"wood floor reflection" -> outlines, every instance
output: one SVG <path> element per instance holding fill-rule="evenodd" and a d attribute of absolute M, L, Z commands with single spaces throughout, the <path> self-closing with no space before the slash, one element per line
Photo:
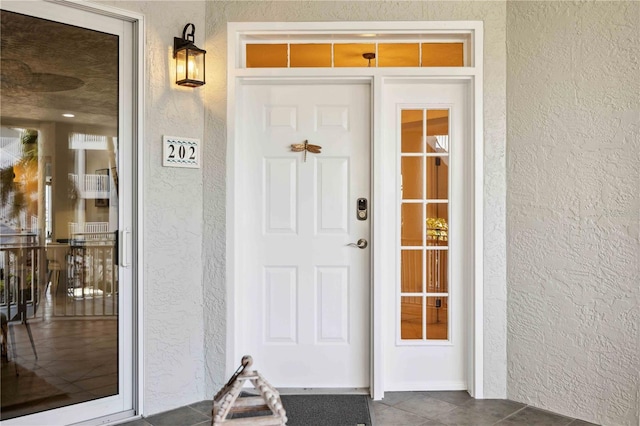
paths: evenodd
<path fill-rule="evenodd" d="M 118 385 L 117 321 L 115 317 L 106 318 L 93 318 L 46 319 L 38 318 L 29 320 L 38 357 L 35 358 L 26 328 L 23 324 L 16 322 L 10 325 L 13 338 L 9 337 L 8 359 L 3 357 L 2 362 L 1 403 L 0 416 L 2 420 L 87 401 L 116 394 Z"/>
<path fill-rule="evenodd" d="M 423 325 L 422 314 L 422 308 L 420 304 L 410 303 L 401 303 L 401 338 L 404 340 L 419 340 L 423 338 L 423 334 L 422 329 Z M 437 308 L 429 307 L 427 311 L 427 318 L 426 327 L 427 339 L 434 340 L 448 340 L 448 329 L 447 312 L 446 308 Z"/>

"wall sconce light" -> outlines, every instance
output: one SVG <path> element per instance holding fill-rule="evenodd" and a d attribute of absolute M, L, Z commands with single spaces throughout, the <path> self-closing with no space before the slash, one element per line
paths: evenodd
<path fill-rule="evenodd" d="M 174 50 L 173 55 L 176 61 L 176 84 L 183 86 L 194 87 L 198 87 L 205 84 L 205 61 L 206 51 L 199 48 L 194 44 L 194 38 L 195 28 L 194 24 L 190 23 L 184 27 L 182 38 L 174 37 Z"/>

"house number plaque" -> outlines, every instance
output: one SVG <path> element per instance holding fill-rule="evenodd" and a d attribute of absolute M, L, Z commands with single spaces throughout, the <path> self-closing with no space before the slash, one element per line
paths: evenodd
<path fill-rule="evenodd" d="M 199 139 L 169 136 L 163 136 L 163 166 L 168 167 L 195 168 L 200 168 L 200 151 L 199 147 L 200 141 Z"/>

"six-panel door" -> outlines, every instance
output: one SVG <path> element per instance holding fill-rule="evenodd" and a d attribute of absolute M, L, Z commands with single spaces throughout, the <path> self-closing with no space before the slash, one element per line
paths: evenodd
<path fill-rule="evenodd" d="M 242 213 L 236 218 L 243 233 L 238 250 L 243 278 L 238 284 L 239 332 L 240 352 L 253 355 L 256 368 L 277 387 L 369 387 L 370 248 L 361 249 L 352 245 L 360 239 L 369 240 L 370 219 L 357 220 L 357 199 L 370 197 L 370 85 L 353 83 L 308 85 L 248 84 L 242 87 L 239 116 L 242 157 L 246 162 L 241 179 Z M 304 141 L 317 147 L 305 151 Z"/>

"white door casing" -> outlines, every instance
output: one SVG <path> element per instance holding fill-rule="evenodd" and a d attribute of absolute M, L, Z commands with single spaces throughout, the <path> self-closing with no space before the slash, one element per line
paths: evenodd
<path fill-rule="evenodd" d="M 468 138 L 466 154 L 464 199 L 468 208 L 464 213 L 466 236 L 464 250 L 467 263 L 464 270 L 464 291 L 468 292 L 464 307 L 465 359 L 468 391 L 474 398 L 483 398 L 483 265 L 484 259 L 483 240 L 483 22 L 475 21 L 363 22 L 229 22 L 227 39 L 228 99 L 227 239 L 227 301 L 229 308 L 227 319 L 227 344 L 226 371 L 230 374 L 235 370 L 242 352 L 243 331 L 246 327 L 242 282 L 246 263 L 244 248 L 242 222 L 238 218 L 246 208 L 241 199 L 247 188 L 242 178 L 245 170 L 243 140 L 238 136 L 244 125 L 240 119 L 242 86 L 251 82 L 306 81 L 325 82 L 337 79 L 360 79 L 372 82 L 372 151 L 371 176 L 372 180 L 370 214 L 372 236 L 371 255 L 371 327 L 370 332 L 371 369 L 370 392 L 375 400 L 384 396 L 388 347 L 396 345 L 394 332 L 389 342 L 387 327 L 395 329 L 394 312 L 389 313 L 388 304 L 394 309 L 396 300 L 388 301 L 388 286 L 397 281 L 399 276 L 397 231 L 398 221 L 398 196 L 395 143 L 388 143 L 387 111 L 383 94 L 387 84 L 412 82 L 415 88 L 424 83 L 467 81 L 469 85 L 467 104 L 469 109 L 465 124 Z M 454 68 L 427 67 L 417 68 L 310 68 L 266 69 L 245 67 L 245 42 L 270 43 L 308 42 L 309 35 L 330 42 L 373 35 L 379 41 L 405 39 L 415 42 L 414 37 L 440 39 L 443 33 L 463 38 L 469 42 L 464 67 Z"/>
<path fill-rule="evenodd" d="M 277 387 L 363 388 L 369 386 L 370 248 L 361 249 L 348 245 L 362 238 L 369 241 L 369 219 L 362 221 L 356 218 L 357 198 L 370 198 L 370 85 L 361 83 L 341 84 L 241 84 L 238 118 L 243 164 L 244 193 L 240 196 L 245 207 L 237 218 L 243 231 L 240 263 L 243 277 L 237 297 L 242 298 L 239 331 L 242 335 L 239 344 L 241 352 L 253 355 L 256 367 Z M 291 145 L 305 142 L 321 146 L 321 153 L 304 152 L 292 152 Z"/>
<path fill-rule="evenodd" d="M 471 86 L 467 79 L 447 82 L 387 82 L 383 90 L 385 140 L 389 141 L 388 163 L 395 172 L 394 180 L 396 199 L 394 210 L 396 258 L 395 263 L 398 267 L 394 284 L 385 288 L 384 299 L 392 302 L 385 304 L 387 323 L 385 334 L 385 391 L 430 390 L 468 390 L 465 356 L 467 344 L 466 340 L 465 317 L 473 281 L 470 266 L 473 260 L 468 249 L 472 241 L 472 225 L 465 217 L 464 212 L 470 210 L 469 199 L 465 195 L 465 187 L 469 182 L 472 169 L 467 122 L 469 108 L 467 98 Z M 400 216 L 401 187 L 400 168 L 401 126 L 400 119 L 402 110 L 449 110 L 449 156 L 442 161 L 449 161 L 448 235 L 448 315 L 449 338 L 445 340 L 402 340 L 400 333 Z"/>

